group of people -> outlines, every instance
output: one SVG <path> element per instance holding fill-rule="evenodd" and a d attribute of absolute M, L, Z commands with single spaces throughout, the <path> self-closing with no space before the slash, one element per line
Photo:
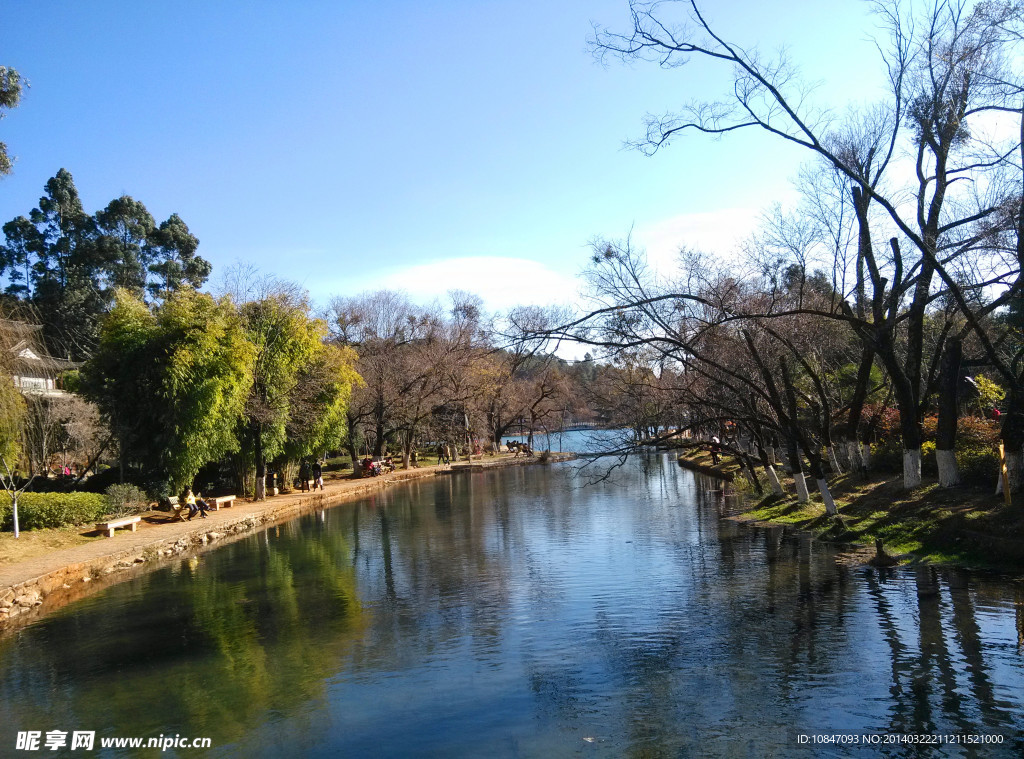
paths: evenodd
<path fill-rule="evenodd" d="M 512 458 L 518 459 L 520 453 L 524 456 L 530 456 L 534 455 L 534 449 L 531 449 L 526 442 L 519 442 L 519 440 L 509 440 L 504 446 L 510 451 L 508 452 L 516 454 Z"/>
<path fill-rule="evenodd" d="M 299 477 L 302 489 L 305 490 L 308 482 L 312 481 L 312 490 L 324 490 L 322 465 L 319 460 L 315 460 L 312 464 L 304 460 L 300 466 Z"/>
<path fill-rule="evenodd" d="M 533 455 L 533 451 L 527 443 L 516 441 L 509 441 L 506 444 L 507 451 L 516 453 L 514 457 L 518 457 L 521 453 L 528 457 Z"/>
<path fill-rule="evenodd" d="M 378 476 L 386 472 L 393 472 L 395 468 L 392 457 L 388 456 L 382 460 L 375 460 L 369 457 L 364 458 L 361 463 L 361 466 L 364 476 Z"/>
<path fill-rule="evenodd" d="M 198 513 L 201 518 L 207 518 L 209 507 L 207 503 L 200 497 L 193 493 L 190 487 L 186 487 L 180 496 L 179 499 L 181 505 L 188 508 L 189 514 L 185 521 L 190 521 Z"/>
<path fill-rule="evenodd" d="M 450 446 L 446 443 L 440 443 L 437 450 L 439 464 L 446 465 L 450 464 L 452 459 Z"/>

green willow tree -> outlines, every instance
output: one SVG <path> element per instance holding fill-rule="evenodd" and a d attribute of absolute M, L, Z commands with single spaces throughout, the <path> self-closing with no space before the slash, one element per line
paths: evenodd
<path fill-rule="evenodd" d="M 283 454 L 286 460 L 292 462 L 318 456 L 328 450 L 340 448 L 347 429 L 347 412 L 353 389 L 363 382 L 355 369 L 357 355 L 351 348 L 323 343 L 306 368 L 301 371 L 290 398 L 290 415 L 286 424 L 286 441 Z"/>
<path fill-rule="evenodd" d="M 247 340 L 237 314 L 230 301 L 185 289 L 176 293 L 154 310 L 126 291 L 118 290 L 113 309 L 104 321 L 97 350 L 81 372 L 85 395 L 96 402 L 119 442 L 123 481 L 131 469 L 147 485 L 173 491 L 189 483 L 204 464 L 219 459 L 239 447 L 234 432 L 252 385 L 253 348 Z"/>
<path fill-rule="evenodd" d="M 324 344 L 328 326 L 321 320 L 310 318 L 308 302 L 304 293 L 288 284 L 265 282 L 263 296 L 240 304 L 239 313 L 253 352 L 252 383 L 243 418 L 238 428 L 243 468 L 255 472 L 254 497 L 258 500 L 264 499 L 267 463 L 276 459 L 310 455 L 330 442 L 339 441 L 343 432 L 345 412 L 352 386 L 357 380 L 352 352 L 335 349 Z"/>

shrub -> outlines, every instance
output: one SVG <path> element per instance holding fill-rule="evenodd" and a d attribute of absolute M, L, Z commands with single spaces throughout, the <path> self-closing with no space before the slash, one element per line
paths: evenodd
<path fill-rule="evenodd" d="M 116 517 L 128 516 L 147 510 L 148 506 L 148 499 L 146 493 L 138 487 L 132 484 L 115 484 L 107 488 L 106 493 L 109 500 L 109 515 Z"/>
<path fill-rule="evenodd" d="M 999 471 L 999 454 L 992 446 L 980 446 L 974 445 L 957 450 L 957 460 L 962 480 L 966 483 L 981 485 L 988 484 L 994 485 Z"/>
<path fill-rule="evenodd" d="M 27 492 L 18 497 L 19 515 L 19 528 L 24 529 L 36 529 L 69 525 L 78 525 L 95 521 L 107 513 L 109 506 L 108 499 L 104 495 L 89 493 L 41 493 Z M 13 515 L 10 495 L 3 491 L 0 495 L 0 529 L 9 530 L 13 529 Z"/>

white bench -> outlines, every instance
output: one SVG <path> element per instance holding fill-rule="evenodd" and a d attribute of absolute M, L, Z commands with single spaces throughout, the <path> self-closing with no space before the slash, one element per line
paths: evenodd
<path fill-rule="evenodd" d="M 127 517 L 102 523 L 97 523 L 96 528 L 98 530 L 106 532 L 108 537 L 114 537 L 114 530 L 121 527 L 130 527 L 132 532 L 136 532 L 138 523 L 141 521 L 141 517 L 135 516 L 133 517 Z"/>
<path fill-rule="evenodd" d="M 224 508 L 231 507 L 236 499 L 236 495 L 228 495 L 226 496 L 212 497 L 204 499 L 211 510 L 218 510 L 223 507 Z"/>

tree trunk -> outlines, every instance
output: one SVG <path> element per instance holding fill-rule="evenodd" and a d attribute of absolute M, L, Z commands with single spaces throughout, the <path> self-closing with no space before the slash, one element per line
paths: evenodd
<path fill-rule="evenodd" d="M 799 502 L 804 503 L 809 502 L 809 494 L 806 483 L 805 477 L 802 471 L 794 471 L 793 477 Z"/>
<path fill-rule="evenodd" d="M 265 499 L 266 495 L 266 462 L 264 458 L 264 453 L 261 430 L 257 428 L 254 438 L 255 440 L 254 451 L 256 475 L 254 489 L 254 500 L 261 501 Z"/>
<path fill-rule="evenodd" d="M 1019 491 L 1024 479 L 1023 464 L 1021 455 L 1024 448 L 1024 393 L 1015 390 L 1011 387 L 1007 395 L 1005 412 L 1002 416 L 1001 433 L 1006 458 L 1007 472 L 1011 494 Z M 997 476 L 997 493 L 1002 493 L 1002 477 Z"/>
<path fill-rule="evenodd" d="M 846 438 L 849 457 L 850 470 L 866 473 L 869 463 L 862 454 L 862 449 L 858 444 L 858 432 L 864 404 L 868 394 L 875 352 L 874 348 L 869 345 L 865 345 L 862 351 L 854 393 L 850 405 L 847 421 Z M 870 240 L 862 240 L 862 245 L 868 245 L 867 251 L 870 255 Z M 866 218 L 861 232 L 862 236 L 867 234 Z"/>
<path fill-rule="evenodd" d="M 837 458 L 835 446 L 829 445 L 827 449 L 827 454 L 829 458 L 829 466 L 834 474 L 840 474 L 844 471 Z"/>
<path fill-rule="evenodd" d="M 955 447 L 958 419 L 958 391 L 962 353 L 961 341 L 955 337 L 947 340 L 946 347 L 941 358 L 938 383 L 938 417 L 936 439 L 936 459 L 938 466 L 939 483 L 943 487 L 951 487 L 960 484 L 960 477 L 955 454 Z"/>
<path fill-rule="evenodd" d="M 837 514 L 837 508 L 832 496 L 826 479 L 823 477 L 816 480 L 817 485 L 822 496 L 827 515 L 833 516 Z"/>
<path fill-rule="evenodd" d="M 864 441 L 860 446 L 861 458 L 863 462 L 863 467 L 865 472 L 871 469 L 871 457 L 872 456 L 870 444 Z"/>
<path fill-rule="evenodd" d="M 938 472 L 938 477 L 940 486 L 945 487 L 952 487 L 961 483 L 955 452 L 951 450 L 942 450 L 936 449 L 935 453 Z"/>
<path fill-rule="evenodd" d="M 908 490 L 920 487 L 922 481 L 921 460 L 921 447 L 909 449 L 904 448 L 903 455 L 903 487 Z"/>
<path fill-rule="evenodd" d="M 763 494 L 763 489 L 760 481 L 757 475 L 753 460 L 745 454 L 742 454 L 742 460 L 755 491 L 759 496 Z"/>
<path fill-rule="evenodd" d="M 837 510 L 828 485 L 824 472 L 820 455 L 816 453 L 804 450 L 804 452 L 808 459 L 810 472 L 815 481 L 822 496 L 826 509 L 826 513 L 831 516 L 836 514 Z"/>
<path fill-rule="evenodd" d="M 353 470 L 353 478 L 362 478 L 362 470 L 359 462 L 360 462 L 359 454 L 355 442 L 350 438 L 346 438 L 345 447 L 351 459 Z"/>
<path fill-rule="evenodd" d="M 757 438 L 757 442 L 756 449 L 760 457 L 761 463 L 766 473 L 766 475 L 774 493 L 780 496 L 785 494 L 777 473 L 774 467 L 774 461 L 769 455 L 768 451 L 774 449 L 766 448 L 760 445 L 761 438 Z"/>
<path fill-rule="evenodd" d="M 847 454 L 851 471 L 863 472 L 866 468 L 862 454 L 862 450 L 860 445 L 856 439 L 851 439 L 846 441 Z"/>
<path fill-rule="evenodd" d="M 1024 457 L 1020 450 L 1013 451 L 1006 450 L 1004 445 L 1006 469 L 1007 467 L 1007 477 L 1011 495 L 1016 492 L 1019 492 L 1022 482 L 1024 482 Z M 1003 490 L 1003 481 L 1000 471 L 997 475 L 996 495 L 1001 495 Z"/>

